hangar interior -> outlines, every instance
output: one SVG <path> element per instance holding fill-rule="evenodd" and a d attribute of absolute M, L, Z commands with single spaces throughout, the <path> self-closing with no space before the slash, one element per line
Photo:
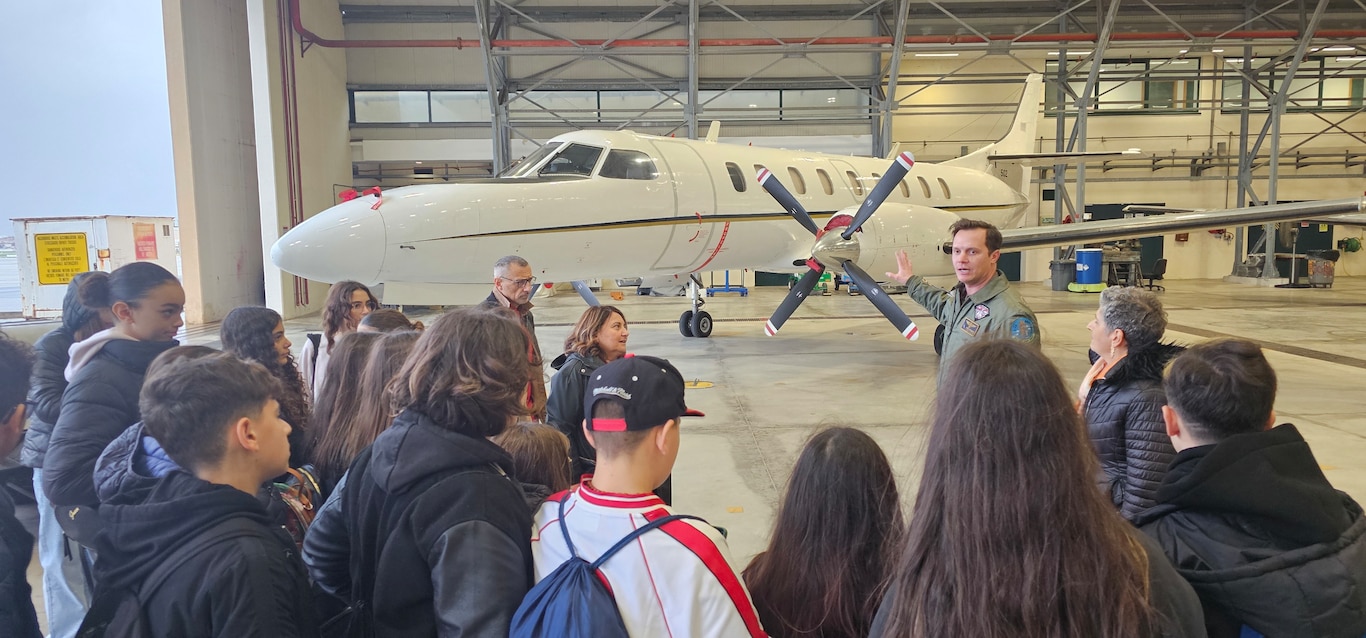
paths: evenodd
<path fill-rule="evenodd" d="M 957 158 L 1004 135 L 1028 73 L 1042 73 L 1047 83 L 1035 151 L 1137 153 L 1016 170 L 1030 204 L 1026 225 L 1077 223 L 1092 211 L 1137 203 L 1196 209 L 1360 196 L 1366 183 L 1366 5 L 1360 0 L 1285 2 L 1133 0 L 1034 1 L 808 0 L 465 0 L 163 0 L 189 342 L 218 345 L 216 321 L 235 306 L 263 303 L 283 312 L 295 350 L 316 327 L 327 286 L 280 271 L 265 256 L 285 231 L 337 202 L 342 190 L 443 182 L 498 174 L 557 133 L 600 128 L 697 139 L 719 120 L 723 142 L 885 157 L 896 148 L 929 162 Z M 865 301 L 840 292 L 808 302 L 782 336 L 764 337 L 761 324 L 787 291 L 760 287 L 745 298 L 722 294 L 707 300 L 718 325 L 711 339 L 683 339 L 675 325 L 685 301 L 627 295 L 617 303 L 631 322 L 631 351 L 668 357 L 691 379 L 707 382 L 688 394 L 709 417 L 687 424 L 674 480 L 676 505 L 729 529 L 731 550 L 741 564 L 763 549 L 785 478 L 805 438 L 824 425 L 850 425 L 869 431 L 893 460 L 906 507 L 914 500 L 938 361 L 925 339 L 907 345 Z M 1281 378 L 1277 420 L 1299 425 L 1335 487 L 1366 499 L 1366 425 L 1356 394 L 1366 380 L 1366 332 L 1361 320 L 1366 254 L 1342 251 L 1333 288 L 1283 290 L 1274 254 L 1297 248 L 1257 239 L 1290 237 L 1290 231 L 1262 226 L 1162 236 L 1170 341 L 1188 344 L 1219 335 L 1260 340 Z M 1018 285 L 1039 316 L 1045 351 L 1074 385 L 1088 369 L 1086 324 L 1095 313 L 1096 297 L 1048 289 L 1053 249 L 1034 249 L 1018 258 Z M 577 295 L 536 298 L 539 341 L 550 359 L 584 307 Z M 1291 225 L 1329 249 L 1350 238 L 1366 239 L 1360 225 Z M 936 323 L 902 295 L 896 301 L 923 329 Z M 733 271 L 733 282 L 754 285 L 754 272 Z"/>

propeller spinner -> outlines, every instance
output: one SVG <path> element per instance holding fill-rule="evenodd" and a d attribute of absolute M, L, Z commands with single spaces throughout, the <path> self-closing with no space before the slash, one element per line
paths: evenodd
<path fill-rule="evenodd" d="M 850 223 L 838 233 L 839 225 L 820 229 L 796 199 L 769 170 L 761 169 L 756 177 L 760 185 L 802 225 L 816 237 L 808 264 L 809 269 L 792 289 L 767 322 L 765 328 L 768 335 L 775 335 L 810 293 L 826 268 L 840 267 L 864 294 L 907 340 L 917 340 L 920 332 L 914 323 L 881 288 L 873 278 L 856 264 L 861 249 L 855 234 L 885 200 L 914 164 L 913 156 L 909 153 L 902 153 L 869 193 Z"/>

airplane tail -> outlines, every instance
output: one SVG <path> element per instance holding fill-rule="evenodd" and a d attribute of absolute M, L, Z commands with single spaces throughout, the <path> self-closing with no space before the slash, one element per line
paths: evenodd
<path fill-rule="evenodd" d="M 1029 74 L 1027 78 L 1017 111 L 1007 134 L 999 140 L 960 158 L 946 161 L 940 164 L 984 171 L 989 170 L 991 162 L 988 156 L 1027 154 L 1033 152 L 1036 141 L 1039 117 L 1039 107 L 1043 94 L 1044 84 L 1042 74 Z"/>

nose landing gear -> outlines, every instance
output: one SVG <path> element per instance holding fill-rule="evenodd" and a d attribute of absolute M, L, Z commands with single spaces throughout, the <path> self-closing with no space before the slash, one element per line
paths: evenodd
<path fill-rule="evenodd" d="M 708 338 L 711 334 L 713 326 L 712 315 L 700 309 L 705 303 L 700 293 L 701 285 L 700 278 L 694 273 L 690 278 L 688 284 L 688 293 L 693 309 L 683 312 L 678 322 L 680 333 L 686 337 Z"/>

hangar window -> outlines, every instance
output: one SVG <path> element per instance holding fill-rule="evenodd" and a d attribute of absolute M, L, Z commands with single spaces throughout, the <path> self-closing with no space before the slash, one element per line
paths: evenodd
<path fill-rule="evenodd" d="M 797 194 L 806 194 L 806 187 L 804 179 L 798 170 L 794 167 L 788 167 L 788 171 L 793 188 Z"/>
<path fill-rule="evenodd" d="M 817 168 L 816 171 L 818 177 L 821 183 L 823 191 L 827 195 L 833 195 L 833 187 L 832 182 L 828 174 L 823 169 Z"/>
<path fill-rule="evenodd" d="M 606 178 L 640 180 L 655 180 L 659 175 L 654 163 L 648 155 L 638 151 L 619 149 L 609 151 L 601 169 L 599 175 Z"/>
<path fill-rule="evenodd" d="M 553 158 L 539 171 L 539 175 L 591 175 L 602 153 L 603 148 L 580 144 L 571 144 Z"/>
<path fill-rule="evenodd" d="M 898 186 L 900 191 L 901 197 L 905 199 L 909 199 L 910 197 L 909 189 L 904 179 L 898 182 Z"/>
<path fill-rule="evenodd" d="M 856 196 L 861 196 L 865 193 L 859 177 L 852 171 L 846 171 L 846 177 L 849 185 Z"/>
<path fill-rule="evenodd" d="M 1133 114 L 1171 112 L 1195 112 L 1199 109 L 1198 84 L 1201 60 L 1196 57 L 1171 59 L 1122 59 L 1103 60 L 1098 71 L 1098 82 L 1090 109 L 1090 113 Z M 1070 59 L 1067 64 L 1069 69 L 1068 82 L 1071 92 L 1066 99 L 1066 107 L 1074 109 L 1076 105 L 1073 95 L 1082 94 L 1090 62 Z M 1059 111 L 1056 85 L 1051 82 L 1045 93 L 1045 114 L 1055 117 Z M 1048 61 L 1045 66 L 1050 80 L 1057 81 L 1058 61 Z"/>
<path fill-rule="evenodd" d="M 736 163 L 726 162 L 726 168 L 732 184 L 736 192 L 745 192 L 746 188 L 746 181 L 740 168 Z"/>
<path fill-rule="evenodd" d="M 949 187 L 946 181 L 942 178 L 938 178 L 937 180 L 945 198 L 947 199 L 951 199 L 951 192 Z"/>
<path fill-rule="evenodd" d="M 1362 108 L 1366 84 L 1366 65 L 1361 64 L 1365 59 L 1352 46 L 1328 47 L 1319 50 L 1334 53 L 1324 57 L 1309 57 L 1303 60 L 1294 78 L 1289 81 L 1286 110 L 1291 111 L 1354 110 Z M 1273 66 L 1268 58 L 1252 58 L 1249 73 L 1268 94 L 1287 88 L 1285 77 L 1290 59 L 1278 60 Z M 1222 107 L 1225 112 L 1237 112 L 1242 106 L 1242 74 L 1234 70 L 1225 73 L 1222 83 Z M 1265 95 L 1255 87 L 1249 87 L 1249 109 L 1264 111 L 1268 109 L 1268 101 Z M 1242 58 L 1225 58 L 1224 63 L 1233 69 L 1239 69 L 1245 65 Z"/>
<path fill-rule="evenodd" d="M 352 95 L 353 99 L 353 118 L 358 123 L 391 123 L 430 122 L 428 95 L 426 91 L 354 91 Z"/>
<path fill-rule="evenodd" d="M 927 181 L 924 177 L 917 176 L 917 179 L 922 191 L 923 197 L 926 199 L 932 199 L 933 197 L 930 187 Z"/>

